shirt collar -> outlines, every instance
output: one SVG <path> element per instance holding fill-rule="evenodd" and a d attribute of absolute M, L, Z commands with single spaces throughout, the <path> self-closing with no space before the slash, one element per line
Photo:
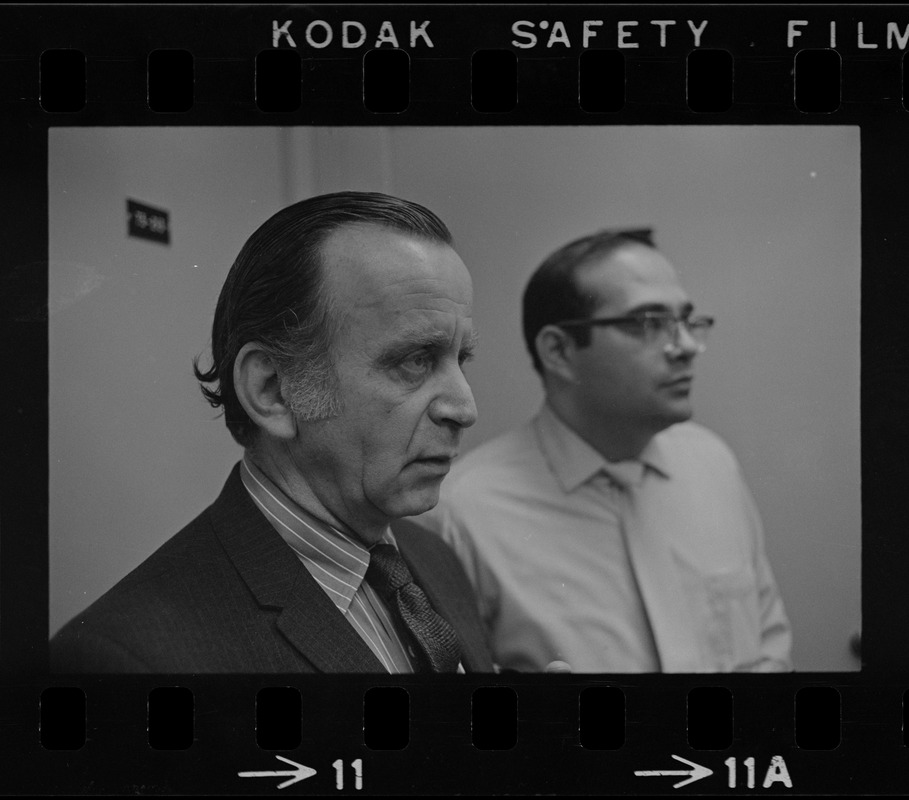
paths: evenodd
<path fill-rule="evenodd" d="M 548 404 L 544 403 L 543 407 L 535 419 L 534 424 L 542 452 L 564 491 L 569 494 L 601 472 L 605 474 L 623 488 L 639 484 L 648 470 L 652 470 L 664 477 L 669 478 L 667 463 L 657 434 L 650 441 L 637 459 L 615 462 L 608 461 L 596 450 L 560 419 Z"/>
<path fill-rule="evenodd" d="M 346 612 L 364 579 L 370 560 L 370 550 L 360 543 L 351 535 L 320 519 L 304 509 L 284 494 L 245 454 L 240 472 L 245 487 L 258 507 L 282 538 L 306 564 L 314 578 L 321 584 L 339 609 Z M 387 528 L 381 542 L 397 546 L 390 529 Z"/>

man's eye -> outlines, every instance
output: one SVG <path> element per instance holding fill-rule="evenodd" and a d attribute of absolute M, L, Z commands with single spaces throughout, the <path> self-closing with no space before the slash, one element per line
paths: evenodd
<path fill-rule="evenodd" d="M 407 377 L 417 377 L 421 376 L 430 370 L 433 364 L 433 358 L 431 354 L 422 351 L 411 355 L 399 363 L 399 368 Z"/>
<path fill-rule="evenodd" d="M 637 335 L 643 335 L 653 330 L 653 324 L 651 318 L 646 316 L 633 316 L 628 319 L 626 326 L 626 330 Z"/>
<path fill-rule="evenodd" d="M 669 318 L 665 316 L 654 315 L 640 318 L 640 327 L 642 331 L 653 334 L 661 332 L 666 329 L 669 323 Z"/>

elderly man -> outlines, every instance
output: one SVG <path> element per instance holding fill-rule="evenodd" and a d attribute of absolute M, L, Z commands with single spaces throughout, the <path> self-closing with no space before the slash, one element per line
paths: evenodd
<path fill-rule="evenodd" d="M 760 520 L 733 454 L 716 435 L 690 421 L 693 366 L 714 320 L 697 315 L 671 264 L 656 250 L 649 231 L 604 231 L 569 243 L 547 258 L 530 280 L 523 298 L 523 332 L 536 370 L 542 378 L 546 400 L 541 412 L 528 424 L 478 447 L 457 464 L 446 482 L 440 504 L 418 521 L 442 533 L 458 552 L 475 586 L 497 663 L 506 668 L 540 671 L 553 661 L 564 661 L 576 672 L 653 672 L 770 671 L 790 669 L 790 630 L 765 552 Z"/>
<path fill-rule="evenodd" d="M 276 213 L 249 238 L 230 271 L 217 304 L 212 335 L 212 367 L 195 372 L 211 405 L 223 408 L 228 429 L 245 451 L 215 503 L 64 629 L 52 641 L 53 668 L 60 671 L 207 673 L 489 671 L 493 670 L 469 583 L 452 552 L 441 541 L 400 518 L 425 512 L 437 503 L 440 484 L 457 453 L 462 430 L 475 422 L 476 407 L 462 369 L 473 348 L 471 279 L 443 222 L 422 206 L 386 195 L 350 192 L 311 198 Z"/>

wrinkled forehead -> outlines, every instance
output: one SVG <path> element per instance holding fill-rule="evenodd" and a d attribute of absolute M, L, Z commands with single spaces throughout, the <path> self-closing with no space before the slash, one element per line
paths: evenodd
<path fill-rule="evenodd" d="M 329 235 L 322 247 L 322 260 L 325 282 L 333 301 L 342 311 L 363 308 L 401 307 L 413 303 L 421 303 L 430 298 L 446 298 L 458 304 L 469 306 L 472 300 L 472 287 L 469 273 L 457 253 L 447 244 L 393 229 L 370 224 L 346 225 Z"/>
<path fill-rule="evenodd" d="M 643 305 L 662 305 L 673 307 L 688 303 L 688 297 L 681 284 L 675 268 L 659 251 L 642 244 L 630 243 L 619 248 L 603 258 L 594 258 L 579 267 L 576 274 L 576 280 L 579 291 L 594 301 L 598 313 L 605 309 L 618 313 Z"/>

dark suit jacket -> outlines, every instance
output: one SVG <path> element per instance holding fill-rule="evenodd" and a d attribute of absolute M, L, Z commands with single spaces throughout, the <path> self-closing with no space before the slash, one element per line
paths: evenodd
<path fill-rule="evenodd" d="M 384 668 L 249 497 L 240 478 L 238 465 L 233 470 L 217 501 L 63 629 L 50 641 L 53 672 L 172 673 L 211 673 L 384 672 Z M 492 665 L 471 587 L 456 557 L 436 536 L 405 520 L 394 524 L 393 531 L 405 561 L 437 612 L 454 627 L 462 644 L 462 662 L 467 671 L 492 671 Z"/>

